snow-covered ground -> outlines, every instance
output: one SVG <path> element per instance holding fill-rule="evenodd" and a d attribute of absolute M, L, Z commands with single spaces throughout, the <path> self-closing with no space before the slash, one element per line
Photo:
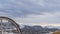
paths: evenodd
<path fill-rule="evenodd" d="M 11 33 L 13 32 L 10 33 L 6 32 L 2 32 L 2 34 L 19 34 L 17 33 Z"/>
<path fill-rule="evenodd" d="M 52 34 L 54 32 L 49 32 L 51 33 L 45 33 L 48 34 Z"/>

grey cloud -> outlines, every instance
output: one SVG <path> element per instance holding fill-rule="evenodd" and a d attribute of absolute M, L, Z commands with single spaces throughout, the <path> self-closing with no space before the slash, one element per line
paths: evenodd
<path fill-rule="evenodd" d="M 2 8 L 0 8 L 0 12 L 5 12 L 13 16 L 25 16 L 25 15 L 29 15 L 29 14 L 43 14 L 43 12 L 53 13 L 52 12 L 54 13 L 54 12 L 56 12 L 56 11 L 60 11 L 60 6 L 58 6 L 60 2 L 59 2 L 60 0 L 43 0 L 44 2 L 43 4 L 44 4 L 44 7 L 40 5 L 37 2 L 40 1 L 40 0 L 37 1 L 37 0 L 36 1 L 32 1 L 32 0 L 0 0 L 0 5 L 2 5 Z M 54 4 L 52 7 L 52 4 Z M 58 5 L 56 3 L 58 3 Z M 56 6 L 53 6 L 56 5 Z M 51 6 L 50 5 L 51 5 Z"/>

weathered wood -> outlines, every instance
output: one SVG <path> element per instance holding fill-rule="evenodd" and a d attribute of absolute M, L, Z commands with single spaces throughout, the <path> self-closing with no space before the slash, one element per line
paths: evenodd
<path fill-rule="evenodd" d="M 16 28 L 18 32 L 18 34 L 21 34 L 21 31 L 19 26 L 15 21 L 10 18 L 6 17 L 2 17 L 1 15 L 0 20 L 1 20 L 0 25 L 2 26 L 1 22 L 2 24 L 2 19 L 8 20 L 8 24 L 9 22 L 13 23 Z M 2 30 L 1 33 L 2 34 Z M 7 27 L 8 27 L 8 26 L 7 25 Z"/>

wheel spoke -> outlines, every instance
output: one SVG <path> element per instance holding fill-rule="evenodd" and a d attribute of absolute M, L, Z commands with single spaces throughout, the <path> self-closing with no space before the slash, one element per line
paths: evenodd
<path fill-rule="evenodd" d="M 5 17 L 0 17 L 0 34 L 21 34 L 20 29 L 16 23 L 16 21 L 15 23 L 12 19 Z"/>

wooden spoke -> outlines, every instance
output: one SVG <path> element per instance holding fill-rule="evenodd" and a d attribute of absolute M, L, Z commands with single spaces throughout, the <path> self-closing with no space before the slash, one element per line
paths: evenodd
<path fill-rule="evenodd" d="M 7 17 L 0 17 L 0 34 L 13 34 L 11 33 L 16 34 L 21 34 L 21 31 L 19 25 L 13 20 Z"/>

